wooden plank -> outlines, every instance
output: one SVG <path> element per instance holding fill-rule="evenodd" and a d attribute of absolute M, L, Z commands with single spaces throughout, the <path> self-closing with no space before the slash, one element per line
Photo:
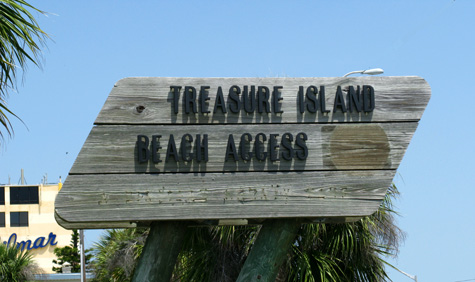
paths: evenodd
<path fill-rule="evenodd" d="M 118 81 L 112 90 L 95 123 L 100 124 L 203 124 L 218 123 L 222 124 L 245 123 L 314 123 L 357 122 L 416 121 L 420 119 L 430 97 L 430 87 L 424 79 L 415 77 L 351 77 L 317 78 L 159 78 L 155 77 L 133 78 L 126 78 Z M 232 113 L 228 107 L 225 115 L 218 106 L 217 112 L 213 113 L 216 102 L 218 87 L 221 87 L 226 103 L 232 103 L 228 99 L 230 88 L 235 85 L 241 88 L 242 92 L 246 84 L 250 90 L 250 86 L 266 86 L 271 93 L 275 86 L 281 86 L 280 92 L 282 99 L 279 103 L 283 113 L 247 113 L 243 106 L 238 113 Z M 344 113 L 340 110 L 334 113 L 333 108 L 338 85 L 344 91 L 350 86 L 356 86 L 369 85 L 374 88 L 375 96 L 375 109 L 369 113 L 360 112 Z M 299 101 L 298 96 L 299 86 L 303 86 L 306 94 L 307 87 L 314 85 L 318 88 L 325 86 L 325 102 L 328 113 L 322 113 L 321 109 L 314 114 L 307 111 L 301 114 L 298 108 Z M 207 108 L 212 112 L 208 114 L 192 113 L 186 115 L 183 101 L 185 86 L 193 86 L 196 90 L 196 110 L 200 112 L 199 93 L 201 86 L 209 86 Z M 181 86 L 178 113 L 174 112 L 174 95 L 169 86 Z M 272 92 L 269 101 L 272 107 Z M 343 92 L 345 97 L 348 92 Z"/>
<path fill-rule="evenodd" d="M 283 124 L 239 125 L 196 125 L 171 126 L 148 125 L 122 126 L 104 125 L 93 128 L 69 174 L 108 173 L 213 172 L 228 171 L 290 171 L 315 170 L 390 169 L 397 168 L 417 126 L 416 122 L 404 123 L 346 124 Z M 196 156 L 196 141 L 198 133 L 202 139 L 204 135 L 208 134 L 208 161 L 199 161 L 195 158 L 188 162 L 181 159 L 177 162 L 171 154 L 168 163 L 166 159 L 170 135 L 174 136 L 178 155 L 182 156 L 180 148 L 184 134 L 189 134 L 195 139 L 191 142 L 185 141 L 189 146 L 185 155 L 192 153 Z M 147 162 L 138 162 L 137 135 L 144 135 L 151 140 L 153 135 L 161 135 L 159 157 L 161 162 L 154 163 L 151 156 Z M 245 151 L 255 151 L 255 140 L 258 133 L 264 133 L 267 139 L 263 145 L 267 157 L 265 161 L 261 161 L 254 157 L 249 161 L 244 161 L 239 153 L 241 135 L 248 132 L 252 137 L 252 141 L 246 144 Z M 280 152 L 289 153 L 281 143 L 284 133 L 291 133 L 294 139 L 292 147 L 302 152 L 301 147 L 296 144 L 297 135 L 302 132 L 307 135 L 306 145 L 309 155 L 301 161 L 296 154 L 291 160 L 286 160 L 280 156 Z M 234 160 L 234 154 L 229 154 L 226 162 L 226 152 L 228 145 L 229 135 L 233 135 L 238 161 Z M 280 160 L 270 161 L 270 134 L 279 134 L 275 138 L 279 147 L 274 150 L 274 156 Z"/>
<path fill-rule="evenodd" d="M 349 77 L 343 78 L 126 78 L 116 83 L 56 200 L 56 217 L 61 225 L 70 228 L 105 228 L 111 226 L 127 226 L 165 220 L 195 220 L 246 219 L 257 221 L 269 218 L 283 218 L 328 219 L 343 221 L 372 214 L 379 206 L 410 141 L 430 97 L 430 86 L 420 77 Z M 248 93 L 254 87 L 256 94 L 254 103 L 245 102 Z M 195 140 L 200 140 L 205 149 L 197 150 L 200 146 Z"/>
<path fill-rule="evenodd" d="M 85 175 L 69 175 L 64 186 L 68 185 L 69 189 L 60 192 L 57 197 L 55 206 L 57 215 L 67 222 L 85 223 L 90 222 L 126 222 L 183 219 L 183 220 L 292 217 L 309 218 L 364 216 L 372 214 L 379 206 L 394 176 L 395 170 L 281 172 L 267 173 L 256 172 L 240 173 L 151 174 Z"/>
<path fill-rule="evenodd" d="M 64 228 L 69 229 L 103 229 L 126 228 L 134 228 L 138 225 L 134 222 L 123 221 L 115 222 L 110 221 L 106 222 L 89 222 L 73 223 L 66 221 L 63 219 L 55 212 L 54 216 L 57 223 Z"/>

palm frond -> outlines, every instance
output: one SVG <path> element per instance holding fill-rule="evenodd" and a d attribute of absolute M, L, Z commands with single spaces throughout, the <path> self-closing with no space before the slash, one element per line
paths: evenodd
<path fill-rule="evenodd" d="M 29 251 L 25 250 L 23 251 L 15 246 L 8 245 L 4 244 L 0 244 L 0 281 L 23 281 L 30 280 L 34 278 L 34 274 L 39 274 L 40 270 L 37 264 L 34 262 L 33 257 Z"/>
<path fill-rule="evenodd" d="M 383 258 L 397 255 L 398 243 L 404 238 L 404 234 L 395 224 L 393 200 L 398 196 L 397 188 L 393 185 L 389 188 L 385 199 L 376 213 L 352 223 L 338 224 L 306 224 L 302 225 L 285 262 L 279 271 L 277 281 L 317 281 L 322 282 L 345 281 L 390 281 L 385 266 L 393 267 Z M 260 230 L 260 226 L 216 226 L 189 228 L 174 270 L 172 281 L 235 281 Z M 96 281 L 128 281 L 124 268 L 113 268 L 127 261 L 127 249 L 133 246 L 136 261 L 145 240 L 131 244 L 135 228 L 128 231 L 111 230 L 96 246 Z"/>
<path fill-rule="evenodd" d="M 18 74 L 22 73 L 26 70 L 28 63 L 32 63 L 37 66 L 40 67 L 41 48 L 44 44 L 48 36 L 39 26 L 36 20 L 30 11 L 45 13 L 22 0 L 0 0 L 0 125 L 5 129 L 8 136 L 12 136 L 13 130 L 8 115 L 19 118 L 8 109 L 5 102 L 11 89 L 15 89 Z M 0 131 L 0 138 L 4 136 Z"/>

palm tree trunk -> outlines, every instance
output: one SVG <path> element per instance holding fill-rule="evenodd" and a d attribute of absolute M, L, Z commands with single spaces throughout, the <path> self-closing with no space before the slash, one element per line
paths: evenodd
<path fill-rule="evenodd" d="M 266 221 L 263 225 L 259 233 L 255 243 L 238 277 L 237 282 L 250 281 L 275 281 L 277 275 L 280 267 L 284 261 L 301 225 L 300 221 L 296 219 L 278 219 Z"/>
<path fill-rule="evenodd" d="M 188 222 L 178 221 L 171 221 L 169 222 L 155 222 L 151 224 L 150 232 L 139 260 L 132 279 L 132 282 L 144 282 L 146 281 L 169 282 L 171 278 L 175 263 L 181 248 Z"/>

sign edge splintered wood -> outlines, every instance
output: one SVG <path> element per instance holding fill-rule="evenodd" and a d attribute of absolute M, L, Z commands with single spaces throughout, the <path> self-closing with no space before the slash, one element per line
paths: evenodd
<path fill-rule="evenodd" d="M 160 220 L 199 220 L 279 218 L 289 217 L 338 219 L 360 217 L 374 213 L 382 200 L 430 98 L 430 86 L 420 77 L 296 78 L 149 78 L 125 78 L 116 83 L 97 118 L 94 127 L 81 150 L 55 202 L 55 216 L 59 224 L 66 228 L 87 228 L 130 227 L 136 223 Z"/>

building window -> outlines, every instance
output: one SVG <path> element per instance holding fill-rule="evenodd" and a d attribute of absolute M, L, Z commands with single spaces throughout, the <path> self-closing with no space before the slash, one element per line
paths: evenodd
<path fill-rule="evenodd" d="M 13 227 L 27 227 L 28 225 L 28 212 L 11 212 L 10 215 L 10 226 Z"/>
<path fill-rule="evenodd" d="M 0 187 L 0 205 L 5 205 L 5 187 Z"/>
<path fill-rule="evenodd" d="M 0 227 L 4 227 L 6 226 L 5 223 L 5 214 L 4 212 L 0 212 Z"/>
<path fill-rule="evenodd" d="M 39 204 L 39 201 L 38 186 L 32 186 L 28 187 L 10 187 L 10 204 Z"/>

